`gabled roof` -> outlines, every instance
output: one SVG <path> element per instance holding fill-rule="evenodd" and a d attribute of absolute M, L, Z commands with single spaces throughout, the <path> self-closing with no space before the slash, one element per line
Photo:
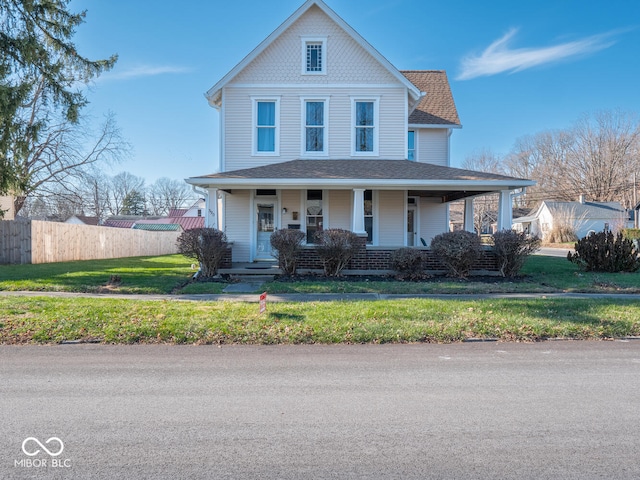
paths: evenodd
<path fill-rule="evenodd" d="M 626 213 L 619 202 L 586 202 L 582 203 L 577 201 L 570 202 L 552 201 L 544 201 L 547 207 L 553 215 L 560 213 L 570 213 L 574 218 L 595 219 L 609 218 Z"/>
<path fill-rule="evenodd" d="M 543 201 L 536 210 L 528 215 L 514 219 L 514 223 L 526 223 L 536 220 L 545 206 L 553 216 L 559 215 L 570 216 L 568 218 L 589 220 L 592 219 L 609 219 L 616 218 L 627 213 L 618 202 L 585 202 L 573 201 L 569 202 L 563 201 Z"/>
<path fill-rule="evenodd" d="M 185 215 L 189 209 L 185 208 L 170 208 L 169 211 L 168 216 L 171 217 L 181 217 Z"/>
<path fill-rule="evenodd" d="M 398 81 L 406 86 L 414 100 L 416 101 L 420 98 L 421 92 L 414 84 L 409 81 L 381 54 L 360 35 L 321 0 L 308 0 L 300 7 L 283 23 L 219 81 L 210 89 L 205 93 L 210 105 L 215 107 L 220 98 L 221 89 L 237 75 L 256 58 L 305 13 L 313 6 L 317 6 L 319 8 L 348 34 L 357 43 L 387 69 Z"/>
<path fill-rule="evenodd" d="M 457 127 L 461 126 L 456 107 L 447 77 L 446 72 L 441 70 L 414 70 L 400 72 L 421 91 L 425 93 L 409 117 L 408 125 L 439 125 Z"/>

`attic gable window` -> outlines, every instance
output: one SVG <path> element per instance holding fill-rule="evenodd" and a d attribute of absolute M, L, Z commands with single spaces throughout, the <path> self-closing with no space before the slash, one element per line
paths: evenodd
<path fill-rule="evenodd" d="M 326 74 L 326 38 L 302 38 L 302 75 L 322 75 Z"/>

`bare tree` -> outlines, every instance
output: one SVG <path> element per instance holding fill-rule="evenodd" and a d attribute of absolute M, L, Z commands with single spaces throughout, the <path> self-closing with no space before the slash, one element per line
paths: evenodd
<path fill-rule="evenodd" d="M 603 111 L 590 115 L 585 115 L 571 127 L 563 130 L 547 131 L 518 139 L 504 164 L 509 175 L 537 180 L 537 186 L 529 188 L 527 200 L 531 204 L 544 199 L 576 200 L 581 194 L 594 201 L 620 201 L 628 205 L 633 197 L 633 174 L 640 171 L 640 123 L 636 114 L 617 111 Z"/>
<path fill-rule="evenodd" d="M 168 214 L 169 210 L 185 206 L 186 202 L 190 200 L 195 200 L 195 195 L 187 184 L 183 181 L 163 177 L 158 179 L 147 189 L 148 195 L 148 199 L 150 210 L 153 215 L 164 215 Z"/>
<path fill-rule="evenodd" d="M 474 228 L 478 234 L 491 232 L 491 225 L 497 221 L 497 217 L 499 198 L 498 194 L 487 194 L 474 198 Z M 465 159 L 462 165 L 465 169 L 489 173 L 504 174 L 502 158 L 487 148 L 473 154 Z"/>
<path fill-rule="evenodd" d="M 122 172 L 111 178 L 107 204 L 107 208 L 111 215 L 120 215 L 125 205 L 125 199 L 133 192 L 143 193 L 146 191 L 145 186 L 145 179 L 134 175 L 128 172 Z"/>
<path fill-rule="evenodd" d="M 20 143 L 26 145 L 26 149 L 13 153 L 10 157 L 16 181 L 16 196 L 14 201 L 15 213 L 20 211 L 27 197 L 47 185 L 65 183 L 81 169 L 89 165 L 105 162 L 117 162 L 129 151 L 129 145 L 123 140 L 112 115 L 107 115 L 98 132 L 94 134 L 85 121 L 71 122 L 59 112 L 51 111 L 43 94 L 45 88 L 37 89 L 29 107 L 21 111 L 23 123 L 31 127 L 19 133 L 23 137 Z"/>

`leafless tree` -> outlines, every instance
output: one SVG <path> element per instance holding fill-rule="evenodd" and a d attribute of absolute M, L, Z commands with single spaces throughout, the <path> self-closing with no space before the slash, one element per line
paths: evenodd
<path fill-rule="evenodd" d="M 122 172 L 111 178 L 108 196 L 106 206 L 111 215 L 120 215 L 124 206 L 124 201 L 126 197 L 135 191 L 142 193 L 146 192 L 145 185 L 145 179 L 134 175 L 128 172 Z"/>
<path fill-rule="evenodd" d="M 491 232 L 491 225 L 497 221 L 497 217 L 499 198 L 498 194 L 487 194 L 474 198 L 474 228 L 478 234 Z M 489 173 L 504 174 L 502 158 L 487 148 L 473 154 L 465 159 L 462 165 L 465 169 Z"/>
<path fill-rule="evenodd" d="M 154 215 L 164 215 L 168 214 L 170 209 L 179 208 L 185 206 L 188 201 L 195 201 L 195 196 L 190 187 L 183 181 L 163 177 L 158 179 L 152 184 L 147 189 L 150 212 Z"/>
<path fill-rule="evenodd" d="M 530 178 L 537 181 L 537 185 L 528 189 L 528 198 L 533 204 L 535 200 L 551 199 L 571 201 L 582 195 L 593 201 L 619 201 L 629 206 L 633 197 L 633 175 L 640 172 L 640 123 L 636 114 L 614 110 L 608 110 L 581 117 L 572 127 L 563 130 L 547 131 L 518 139 L 504 163 L 508 174 L 519 177 Z"/>
<path fill-rule="evenodd" d="M 87 119 L 81 119 L 77 122 L 71 122 L 61 112 L 51 109 L 44 94 L 44 88 L 37 88 L 31 102 L 20 111 L 21 121 L 30 127 L 16 134 L 24 135 L 19 144 L 28 146 L 23 150 L 14 152 L 9 158 L 20 189 L 14 200 L 15 213 L 18 213 L 24 205 L 25 199 L 47 185 L 60 184 L 66 182 L 81 169 L 90 165 L 106 162 L 117 162 L 129 151 L 129 145 L 123 139 L 112 115 L 107 115 L 96 133 L 89 128 Z"/>

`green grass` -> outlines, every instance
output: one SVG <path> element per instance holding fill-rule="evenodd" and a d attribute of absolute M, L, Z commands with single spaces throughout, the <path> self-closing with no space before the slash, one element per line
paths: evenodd
<path fill-rule="evenodd" d="M 452 298 L 448 300 L 420 299 L 360 302 L 270 303 L 266 314 L 260 315 L 256 303 L 120 300 L 97 298 L 0 297 L 0 344 L 49 343 L 78 340 L 108 343 L 237 344 L 261 344 L 455 342 L 470 339 L 496 338 L 505 341 L 537 341 L 551 338 L 600 339 L 640 334 L 640 304 L 635 300 L 587 299 L 498 299 L 469 301 Z"/>
<path fill-rule="evenodd" d="M 27 265 L 0 265 L 0 290 L 6 290 L 86 292 L 105 292 L 147 294 L 157 294 L 170 293 L 176 288 L 187 282 L 192 274 L 191 261 L 180 255 L 151 257 L 132 257 L 116 259 L 82 261 Z M 116 285 L 108 285 L 111 275 L 118 275 L 122 281 Z"/>
<path fill-rule="evenodd" d="M 191 261 L 179 255 L 144 257 L 31 265 L 0 265 L 0 290 L 59 291 L 96 293 L 102 292 L 148 294 L 178 293 L 189 294 L 220 294 L 225 287 L 225 283 L 189 283 L 192 274 Z M 379 281 L 357 282 L 341 280 L 326 281 L 268 282 L 259 290 L 271 293 L 373 293 L 396 294 L 550 293 L 559 292 L 628 293 L 640 293 L 640 272 L 615 274 L 583 272 L 575 265 L 562 258 L 532 256 L 527 261 L 522 271 L 522 276 L 514 281 L 505 281 L 499 278 L 481 281 L 440 278 L 435 281 L 413 282 Z M 107 285 L 111 275 L 119 275 L 122 281 L 117 285 Z"/>

